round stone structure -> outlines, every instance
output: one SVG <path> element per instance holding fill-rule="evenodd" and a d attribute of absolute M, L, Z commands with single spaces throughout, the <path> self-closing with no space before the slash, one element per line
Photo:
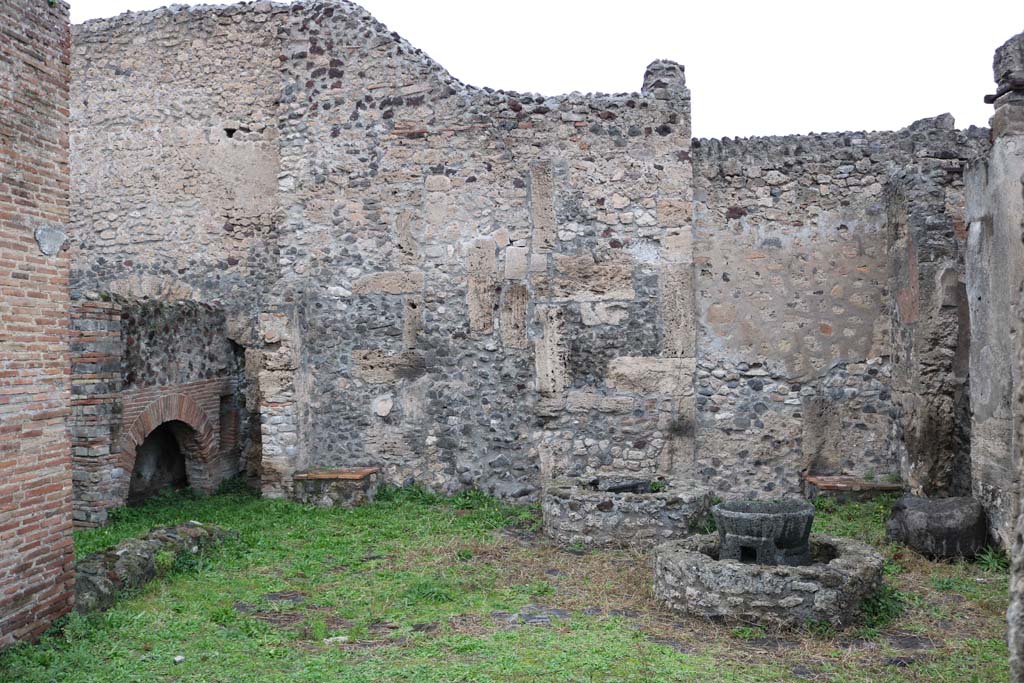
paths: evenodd
<path fill-rule="evenodd" d="M 712 492 L 707 488 L 663 478 L 608 477 L 564 478 L 553 481 L 545 490 L 542 500 L 544 532 L 557 543 L 565 545 L 649 547 L 668 540 L 685 537 L 699 528 L 708 518 L 713 500 Z"/>
<path fill-rule="evenodd" d="M 809 536 L 814 516 L 814 506 L 805 500 L 760 501 L 754 500 L 737 500 L 724 502 L 714 506 L 712 510 L 719 533 L 721 544 L 720 559 L 733 559 L 767 565 L 798 565 L 809 564 L 811 560 Z"/>
<path fill-rule="evenodd" d="M 718 620 L 751 623 L 772 627 L 794 627 L 810 622 L 826 622 L 839 627 L 859 620 L 861 603 L 881 587 L 883 558 L 867 544 L 852 539 L 812 534 L 810 538 L 811 563 L 803 566 L 765 565 L 719 559 L 720 541 L 718 534 L 705 534 L 665 543 L 655 548 L 655 596 L 666 606 L 681 613 Z"/>

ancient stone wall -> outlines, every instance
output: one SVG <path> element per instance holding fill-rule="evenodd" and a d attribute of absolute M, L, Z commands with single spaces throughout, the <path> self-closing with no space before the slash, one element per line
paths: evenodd
<path fill-rule="evenodd" d="M 75 473 L 75 522 L 83 526 L 105 523 L 109 509 L 125 504 L 136 464 L 136 449 L 160 424 L 175 422 L 180 446 L 185 456 L 189 484 L 198 491 L 209 492 L 246 467 L 254 425 L 244 399 L 245 378 L 241 351 L 229 341 L 225 316 L 222 310 L 192 301 L 166 302 L 120 298 L 101 300 L 95 298 L 76 301 L 71 312 L 71 362 L 72 410 L 69 420 Z"/>
<path fill-rule="evenodd" d="M 891 334 L 894 308 L 902 305 L 892 297 L 893 268 L 906 257 L 892 251 L 887 233 L 885 183 L 908 163 L 947 158 L 955 172 L 937 183 L 940 189 L 957 184 L 960 164 L 985 146 L 985 130 L 955 131 L 950 116 L 921 121 L 899 132 L 830 134 L 735 140 L 699 140 L 694 148 L 694 258 L 697 269 L 696 296 L 698 316 L 697 445 L 693 474 L 718 490 L 773 495 L 798 493 L 802 474 L 845 474 L 867 478 L 900 477 L 902 405 L 894 392 Z M 962 206 L 939 201 L 937 217 L 948 227 L 961 220 Z M 935 232 L 944 250 L 955 254 L 956 236 L 952 229 Z M 903 304 L 918 306 L 916 289 Z"/>
<path fill-rule="evenodd" d="M 1019 479 L 1015 396 L 1021 388 L 1021 372 L 1017 362 L 1020 340 L 1017 306 L 1021 284 L 1024 280 L 1024 248 L 1021 218 L 1024 213 L 1024 196 L 1021 183 L 1024 172 L 1024 125 L 1001 131 L 993 128 L 994 140 L 990 153 L 972 165 L 967 176 L 969 234 L 966 258 L 967 292 L 970 301 L 971 468 L 973 495 L 985 505 L 993 534 L 1005 548 L 1011 545 L 1014 522 L 1014 502 L 1018 495 Z M 1014 98 L 1020 95 L 1010 92 L 1007 107 L 1024 109 Z"/>
<path fill-rule="evenodd" d="M 68 211 L 68 114 L 69 40 L 67 3 L 42 0 L 11 0 L 0 3 L 0 648 L 38 635 L 72 607 L 73 593 L 71 518 L 71 466 L 65 422 L 69 399 L 67 373 L 68 257 L 63 249 Z"/>
<path fill-rule="evenodd" d="M 893 436 L 905 479 L 914 494 L 932 496 L 969 496 L 971 488 L 970 453 L 970 408 L 967 359 L 970 341 L 965 266 L 966 225 L 964 217 L 963 159 L 950 154 L 941 157 L 919 157 L 892 177 L 886 188 L 886 199 L 892 309 L 892 383 L 894 398 L 900 413 Z"/>
<path fill-rule="evenodd" d="M 997 92 L 985 99 L 994 105 L 991 152 L 971 165 L 967 176 L 968 248 L 966 263 L 971 322 L 971 346 L 970 359 L 972 420 L 971 465 L 974 493 L 986 507 L 993 536 L 1011 551 L 1010 603 L 1008 613 L 1011 680 L 1024 680 L 1024 509 L 1021 486 L 1024 464 L 1024 386 L 1021 381 L 1024 365 L 1021 328 L 1024 323 L 1024 147 L 1024 32 L 1010 39 L 996 51 L 993 66 Z"/>
<path fill-rule="evenodd" d="M 179 7 L 91 22 L 73 27 L 72 130 L 72 205 L 71 228 L 72 290 L 107 291 L 128 296 L 200 300 L 227 309 L 234 335 L 251 334 L 261 299 L 276 274 L 278 127 L 276 103 L 281 94 L 278 31 L 283 9 L 266 2 L 192 11 Z"/>
<path fill-rule="evenodd" d="M 536 493 L 539 467 L 548 471 L 611 467 L 654 470 L 665 443 L 668 423 L 686 412 L 693 352 L 691 315 L 682 301 L 666 316 L 660 308 L 658 290 L 689 290 L 681 274 L 690 258 L 678 233 L 689 226 L 689 101 L 679 66 L 656 64 L 643 94 L 554 98 L 470 89 L 352 5 L 311 5 L 292 21 L 287 53 L 282 138 L 282 274 L 298 305 L 287 313 L 301 340 L 295 382 L 300 398 L 298 465 L 382 465 L 390 482 L 418 482 L 446 491 L 473 484 L 512 498 Z"/>
<path fill-rule="evenodd" d="M 468 87 L 355 5 L 327 0 L 284 7 L 270 4 L 168 9 L 88 23 L 76 29 L 73 135 L 75 287 L 169 300 L 192 298 L 224 307 L 229 337 L 245 347 L 246 403 L 259 411 L 260 485 L 267 496 L 289 495 L 292 472 L 312 467 L 381 466 L 386 480 L 450 491 L 473 485 L 508 498 L 531 499 L 547 477 L 624 473 L 675 476 L 710 484 L 719 494 L 773 496 L 799 492 L 804 473 L 919 477 L 947 486 L 952 473 L 930 462 L 962 462 L 964 433 L 929 426 L 952 411 L 963 417 L 963 364 L 944 355 L 960 349 L 962 320 L 949 317 L 926 280 L 945 268 L 896 266 L 912 243 L 937 261 L 959 258 L 959 164 L 985 146 L 984 131 L 956 132 L 947 116 L 900 131 L 700 142 L 691 151 L 690 100 L 681 65 L 658 61 L 650 66 L 637 94 L 544 96 Z M 941 334 L 895 311 L 894 286 L 912 311 L 941 312 Z M 909 241 L 891 230 L 885 197 L 908 206 Z M 941 433 L 945 455 L 921 464 L 930 434 Z M 914 403 L 921 387 L 942 393 L 936 407 Z M 892 367 L 896 347 L 909 364 L 905 373 Z M 924 211 L 941 211 L 941 225 L 928 223 Z M 904 433 L 917 434 L 918 446 L 903 447 Z M 153 59 L 142 44 L 167 46 Z M 943 351 L 924 353 L 935 338 Z"/>

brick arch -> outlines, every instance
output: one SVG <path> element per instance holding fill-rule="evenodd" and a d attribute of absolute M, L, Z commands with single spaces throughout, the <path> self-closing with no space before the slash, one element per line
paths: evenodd
<path fill-rule="evenodd" d="M 149 403 L 124 432 L 120 440 L 120 465 L 127 475 L 124 479 L 123 490 L 119 493 L 122 500 L 126 500 L 136 457 L 136 449 L 154 429 L 165 423 L 174 422 L 184 425 L 184 429 L 174 430 L 185 459 L 190 487 L 203 492 L 210 492 L 214 487 L 210 465 L 213 461 L 217 444 L 217 433 L 208 417 L 194 399 L 182 392 L 163 396 Z"/>

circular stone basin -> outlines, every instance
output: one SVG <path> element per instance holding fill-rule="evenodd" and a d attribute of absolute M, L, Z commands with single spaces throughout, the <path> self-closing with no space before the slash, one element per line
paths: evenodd
<path fill-rule="evenodd" d="M 690 534 L 707 520 L 713 497 L 710 490 L 697 485 L 685 485 L 663 478 L 594 477 L 590 478 L 564 478 L 553 481 L 544 491 L 542 506 L 545 533 L 559 544 L 568 545 L 645 547 Z"/>
<path fill-rule="evenodd" d="M 720 541 L 718 535 L 707 534 L 665 543 L 655 548 L 655 596 L 670 609 L 689 615 L 725 621 L 733 621 L 779 627 L 792 627 L 811 622 L 827 622 L 839 627 L 859 620 L 861 602 L 881 586 L 883 559 L 873 548 L 857 540 L 813 534 L 810 538 L 811 563 L 803 566 L 769 566 L 719 559 Z"/>
<path fill-rule="evenodd" d="M 807 564 L 812 560 L 808 540 L 814 516 L 814 505 L 802 500 L 760 501 L 739 500 L 724 502 L 714 506 L 712 510 L 720 536 L 722 558 L 769 565 L 796 565 Z"/>

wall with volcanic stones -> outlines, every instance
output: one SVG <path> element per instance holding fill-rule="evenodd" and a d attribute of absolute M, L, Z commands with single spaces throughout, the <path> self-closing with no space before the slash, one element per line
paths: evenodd
<path fill-rule="evenodd" d="M 892 389 L 899 412 L 894 441 L 905 480 L 915 494 L 931 496 L 969 495 L 971 490 L 970 437 L 971 429 L 968 362 L 970 335 L 965 267 L 966 229 L 963 173 L 966 166 L 962 157 L 919 158 L 893 175 L 886 186 L 887 240 L 890 263 Z M 980 155 L 987 146 L 987 140 L 973 140 L 973 150 Z"/>
<path fill-rule="evenodd" d="M 262 295 L 276 276 L 274 229 L 277 223 L 278 124 L 276 103 L 280 93 L 278 29 L 287 10 L 265 2 L 247 5 L 193 8 L 180 6 L 92 21 L 73 27 L 71 106 L 72 211 L 71 218 L 72 290 L 96 291 L 167 299 L 195 299 L 226 307 L 238 336 L 251 339 Z"/>
<path fill-rule="evenodd" d="M 667 475 L 705 482 L 723 494 L 774 496 L 799 492 L 802 472 L 884 477 L 951 470 L 914 461 L 933 434 L 945 438 L 941 462 L 955 462 L 966 435 L 930 427 L 940 418 L 965 415 L 962 363 L 946 362 L 946 351 L 956 356 L 963 322 L 932 277 L 959 279 L 959 272 L 932 265 L 958 258 L 958 165 L 984 145 L 984 132 L 956 132 L 948 115 L 896 132 L 699 141 L 691 150 L 690 99 L 681 65 L 661 61 L 650 64 L 638 93 L 549 96 L 470 88 L 352 3 L 324 1 L 280 6 L 264 2 L 226 7 L 175 8 L 88 23 L 76 30 L 73 135 L 75 287 L 169 300 L 196 299 L 224 308 L 229 337 L 245 347 L 247 403 L 260 414 L 260 480 L 265 495 L 289 495 L 294 472 L 314 467 L 380 465 L 388 483 L 417 482 L 445 492 L 472 485 L 511 499 L 532 499 L 547 477 L 611 474 Z M 886 197 L 906 208 L 907 235 L 891 230 Z M 921 167 L 888 195 L 885 183 L 912 162 Z M 921 390 L 942 393 L 936 405 L 913 402 Z M 894 323 L 894 288 L 907 306 Z"/>
<path fill-rule="evenodd" d="M 689 98 L 681 67 L 671 63 L 652 64 L 640 94 L 546 97 L 467 87 L 352 4 L 312 4 L 295 12 L 286 40 L 285 95 L 282 101 L 282 296 L 276 319 L 289 342 L 281 384 L 300 399 L 272 417 L 300 435 L 291 467 L 381 464 L 389 482 L 419 482 L 447 492 L 471 484 L 514 499 L 535 496 L 542 471 L 657 470 L 671 451 L 691 448 L 693 335 L 689 248 L 690 162 Z"/>
<path fill-rule="evenodd" d="M 801 473 L 844 474 L 869 478 L 900 476 L 900 406 L 893 393 L 891 296 L 892 260 L 886 229 L 885 182 L 911 160 L 933 159 L 963 160 L 984 146 L 984 131 L 956 132 L 948 115 L 890 133 L 849 133 L 734 140 L 699 140 L 694 145 L 694 258 L 697 270 L 696 297 L 698 316 L 697 449 L 691 472 L 720 491 L 768 496 L 797 493 L 801 486 Z M 953 251 L 954 234 L 943 233 Z"/>

